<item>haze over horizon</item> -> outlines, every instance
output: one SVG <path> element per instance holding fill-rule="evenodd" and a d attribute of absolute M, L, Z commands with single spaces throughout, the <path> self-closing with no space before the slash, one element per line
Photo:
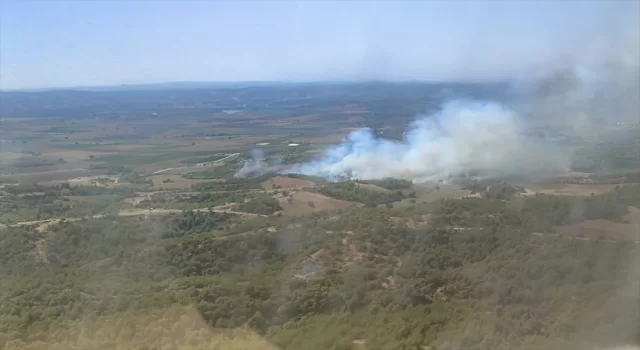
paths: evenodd
<path fill-rule="evenodd" d="M 346 2 L 239 2 L 209 1 L 187 2 L 156 1 L 142 2 L 105 1 L 97 2 L 62 1 L 50 2 L 22 2 L 3 0 L 0 4 L 0 89 L 22 89 L 178 82 L 282 81 L 289 82 L 364 80 L 405 81 L 494 81 L 528 76 L 559 62 L 603 63 L 613 60 L 634 64 L 637 54 L 626 55 L 628 50 L 638 50 L 640 1 L 536 2 Z"/>

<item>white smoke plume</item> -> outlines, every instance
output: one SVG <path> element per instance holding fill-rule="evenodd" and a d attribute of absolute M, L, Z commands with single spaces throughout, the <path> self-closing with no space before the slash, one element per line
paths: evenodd
<path fill-rule="evenodd" d="M 399 141 L 377 138 L 370 129 L 361 129 L 350 133 L 344 142 L 327 150 L 321 158 L 295 167 L 287 172 L 318 176 L 336 180 L 348 178 L 361 179 L 377 179 L 391 177 L 421 182 L 456 174 L 478 172 L 499 175 L 529 174 L 533 171 L 559 171 L 567 169 L 568 157 L 550 146 L 524 136 L 522 119 L 513 111 L 497 103 L 467 102 L 458 101 L 445 104 L 438 114 L 420 118 L 411 124 L 403 139 Z"/>
<path fill-rule="evenodd" d="M 265 156 L 263 150 L 256 149 L 251 151 L 251 159 L 245 160 L 243 166 L 236 172 L 235 177 L 240 178 L 261 175 L 264 170 L 265 166 Z"/>
<path fill-rule="evenodd" d="M 280 164 L 282 163 L 282 159 L 278 158 L 269 158 L 262 149 L 255 149 L 251 151 L 251 159 L 245 160 L 243 166 L 233 175 L 237 178 L 244 178 L 257 177 L 271 173 L 275 173 L 281 170 Z"/>
<path fill-rule="evenodd" d="M 621 36 L 619 45 L 595 46 L 589 53 L 558 60 L 543 68 L 537 78 L 530 77 L 523 82 L 512 82 L 513 94 L 509 100 L 509 107 L 497 103 L 461 102 L 446 103 L 438 114 L 420 118 L 411 125 L 402 141 L 378 139 L 370 129 L 362 129 L 351 133 L 343 143 L 331 148 L 319 159 L 293 168 L 289 172 L 320 176 L 336 180 L 349 178 L 368 179 L 395 177 L 419 182 L 460 173 L 481 172 L 489 176 L 522 175 L 544 175 L 568 170 L 572 161 L 572 150 L 524 136 L 526 130 L 535 125 L 552 128 L 559 134 L 586 140 L 611 139 L 605 132 L 613 123 L 624 124 L 629 128 L 636 127 L 640 122 L 640 23 L 636 18 L 630 34 Z"/>

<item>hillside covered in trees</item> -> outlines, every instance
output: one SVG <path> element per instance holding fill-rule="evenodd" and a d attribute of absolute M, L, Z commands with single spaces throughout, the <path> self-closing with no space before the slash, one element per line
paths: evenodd
<path fill-rule="evenodd" d="M 372 350 L 595 349 L 639 342 L 638 295 L 640 244 L 629 240 L 591 239 L 557 233 L 557 227 L 590 219 L 624 221 L 630 207 L 640 206 L 640 185 L 622 185 L 609 193 L 578 198 L 545 195 L 519 196 L 506 186 L 481 198 L 450 199 L 406 209 L 365 206 L 295 218 L 271 216 L 238 221 L 233 214 L 186 211 L 165 216 L 117 217 L 113 216 L 52 224 L 43 231 L 31 226 L 5 227 L 0 235 L 0 348 L 9 349 L 295 349 Z M 375 184 L 391 191 L 377 192 L 349 183 L 328 185 L 317 189 L 319 193 L 375 205 L 403 195 L 404 182 L 385 181 Z M 254 199 L 241 205 L 243 210 L 267 214 L 278 209 L 274 201 Z"/>

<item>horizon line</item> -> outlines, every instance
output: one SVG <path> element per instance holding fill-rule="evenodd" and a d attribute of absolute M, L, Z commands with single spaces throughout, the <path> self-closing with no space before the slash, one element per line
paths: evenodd
<path fill-rule="evenodd" d="M 222 81 L 169 81 L 153 83 L 135 83 L 115 84 L 93 85 L 68 85 L 43 87 L 25 88 L 0 89 L 0 93 L 7 92 L 37 92 L 66 91 L 105 92 L 109 91 L 152 90 L 171 90 L 172 88 L 187 89 L 214 88 L 222 88 L 241 87 L 252 87 L 265 86 L 288 85 L 321 84 L 343 84 L 366 83 L 407 84 L 413 83 L 416 84 L 502 84 L 506 82 L 500 80 L 492 81 L 476 81 L 454 80 L 421 80 L 417 79 L 395 80 L 371 79 L 349 79 L 337 80 L 310 80 L 306 81 L 254 80 Z"/>

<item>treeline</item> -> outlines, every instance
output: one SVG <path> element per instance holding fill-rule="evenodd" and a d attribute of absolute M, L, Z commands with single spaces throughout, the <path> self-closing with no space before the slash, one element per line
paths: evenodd
<path fill-rule="evenodd" d="M 283 210 L 278 200 L 272 197 L 265 195 L 261 195 L 256 197 L 255 197 L 248 200 L 235 206 L 235 209 L 239 211 L 257 214 L 266 215 L 270 215 L 278 211 Z"/>
<path fill-rule="evenodd" d="M 392 178 L 384 178 L 386 179 L 374 180 L 358 180 L 357 182 L 359 183 L 372 184 L 386 189 L 391 191 L 400 190 L 404 190 L 412 188 L 412 182 L 407 180 Z"/>
<path fill-rule="evenodd" d="M 194 194 L 190 194 L 162 193 L 154 193 L 146 199 L 142 200 L 135 205 L 139 208 L 164 208 L 189 210 L 207 208 L 233 203 L 240 202 L 250 197 L 249 193 L 243 191 L 225 192 L 210 192 L 205 191 Z"/>
<path fill-rule="evenodd" d="M 401 191 L 389 192 L 378 191 L 360 187 L 357 182 L 351 181 L 346 181 L 344 182 L 337 182 L 325 183 L 319 186 L 314 187 L 314 191 L 327 196 L 338 199 L 348 201 L 359 202 L 369 206 L 373 206 L 395 202 L 407 198 Z"/>
<path fill-rule="evenodd" d="M 597 219 L 620 220 L 628 211 L 628 206 L 640 206 L 640 185 L 627 185 L 618 187 L 607 193 L 585 197 L 556 196 L 540 194 L 531 196 L 513 198 L 509 202 L 500 197 L 470 198 L 462 200 L 445 200 L 435 211 L 433 224 L 450 227 L 484 227 L 504 224 L 496 220 L 509 220 L 513 226 L 527 227 L 538 232 L 549 232 L 556 226 L 574 223 L 590 219 Z M 501 216 L 495 216 L 493 212 L 500 212 Z"/>
<path fill-rule="evenodd" d="M 485 198 L 497 200 L 508 200 L 513 199 L 525 193 L 527 191 L 523 187 L 510 184 L 504 181 L 493 179 L 478 180 L 472 179 L 459 179 L 456 181 L 460 184 L 462 189 L 469 190 L 473 194 L 479 194 Z"/>
<path fill-rule="evenodd" d="M 325 178 L 314 176 L 301 174 L 291 173 L 292 174 L 288 174 L 282 175 L 291 178 L 298 179 L 307 180 L 320 184 L 328 182 Z"/>
<path fill-rule="evenodd" d="M 61 196 L 61 195 L 82 196 L 87 196 L 111 194 L 125 196 L 130 196 L 135 194 L 135 190 L 127 187 L 109 187 L 87 186 L 74 186 L 68 183 L 62 183 L 59 185 L 42 185 L 35 183 L 22 183 L 15 186 L 5 186 L 2 190 L 10 194 L 15 194 L 46 193 L 50 195 Z"/>
<path fill-rule="evenodd" d="M 241 179 L 237 179 L 233 178 L 222 181 L 210 182 L 204 182 L 191 185 L 191 189 L 194 191 L 238 191 L 256 189 L 261 189 L 261 183 L 268 178 L 264 177 L 259 177 L 261 178 Z"/>

